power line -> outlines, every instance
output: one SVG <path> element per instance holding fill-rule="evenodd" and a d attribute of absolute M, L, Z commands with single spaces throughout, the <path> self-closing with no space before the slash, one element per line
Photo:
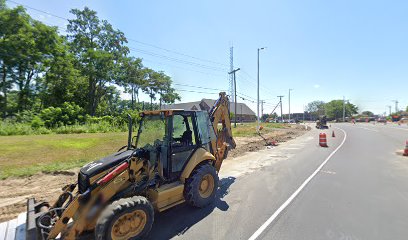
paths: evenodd
<path fill-rule="evenodd" d="M 26 8 L 36 11 L 52 16 L 60 19 L 68 21 L 68 19 L 60 16 L 55 15 L 51 13 L 38 9 L 31 7 L 27 5 L 22 4 L 11 0 L 6 0 L 6 1 L 16 4 L 16 5 L 20 5 Z"/>
<path fill-rule="evenodd" d="M 214 88 L 210 88 L 198 86 L 190 85 L 187 84 L 173 83 L 174 85 L 187 87 L 200 88 L 198 89 L 212 90 L 221 91 L 225 92 L 226 90 Z"/>
<path fill-rule="evenodd" d="M 250 96 L 239 92 L 237 90 L 237 93 L 241 95 L 247 97 L 245 98 L 249 98 L 253 100 L 256 100 L 256 98 Z"/>
<path fill-rule="evenodd" d="M 151 44 L 142 42 L 134 39 L 128 38 L 127 39 L 133 42 L 135 42 L 144 45 L 159 49 L 164 51 L 176 54 L 187 57 L 201 61 L 207 62 L 220 65 L 227 66 L 229 65 L 218 62 L 201 58 L 196 57 L 186 54 L 172 50 L 171 50 L 161 47 Z"/>
<path fill-rule="evenodd" d="M 228 70 L 226 69 L 220 68 L 206 65 L 189 61 L 181 59 L 175 58 L 160 54 L 144 50 L 140 49 L 137 49 L 131 46 L 129 46 L 129 49 L 133 51 L 148 55 L 168 60 L 174 61 L 180 63 L 189 65 L 193 66 L 221 72 L 225 72 Z"/>
<path fill-rule="evenodd" d="M 255 83 L 256 79 L 249 74 L 249 73 L 244 70 L 241 71 L 251 79 L 254 81 L 254 84 L 257 84 Z M 271 94 L 274 95 L 275 93 L 269 89 L 262 85 L 259 86 Z"/>
<path fill-rule="evenodd" d="M 226 64 L 220 63 L 218 62 L 205 59 L 196 57 L 183 53 L 172 50 L 157 46 L 152 44 L 139 41 L 131 38 L 126 38 L 130 41 L 138 43 L 143 45 L 148 46 L 165 51 L 171 53 L 176 54 L 198 60 L 224 66 L 229 66 Z M 198 63 L 190 62 L 186 60 L 177 59 L 151 52 L 137 49 L 133 49 L 134 51 L 138 51 L 142 53 L 158 57 L 159 56 L 167 58 L 170 60 L 187 62 L 198 66 L 216 70 L 221 71 L 227 71 L 227 69 L 225 68 L 218 68 L 213 66 L 209 66 Z M 50 13 L 33 7 L 16 2 L 11 0 L 6 0 L 17 5 L 20 5 L 25 7 L 26 8 L 52 16 L 66 21 L 69 21 L 69 19 Z M 58 29 L 63 30 L 58 26 L 57 25 Z"/>
<path fill-rule="evenodd" d="M 195 93 L 210 94 L 217 94 L 217 95 L 220 93 L 210 92 L 204 92 L 191 90 L 181 89 L 174 89 L 178 91 L 189 92 Z"/>
<path fill-rule="evenodd" d="M 224 92 L 227 91 L 223 89 L 213 88 L 204 87 L 195 85 L 184 84 L 178 83 L 175 82 L 174 85 L 179 86 L 189 87 L 201 89 L 209 90 L 224 91 Z M 255 98 L 248 96 L 248 95 L 237 92 L 237 96 L 241 98 L 242 100 L 246 100 L 250 102 L 255 103 Z M 252 99 L 254 100 L 251 100 Z"/>
<path fill-rule="evenodd" d="M 257 103 L 255 101 L 251 100 L 250 100 L 247 98 L 243 96 L 241 96 L 238 94 L 236 95 L 244 101 L 247 101 L 253 103 Z"/>
<path fill-rule="evenodd" d="M 207 75 L 218 77 L 226 77 L 226 76 L 218 74 L 210 73 L 212 72 L 207 72 L 199 71 L 188 68 L 186 68 L 169 64 L 161 62 L 155 61 L 148 59 L 147 59 L 143 57 L 142 59 L 144 62 L 148 62 L 155 63 L 161 65 L 177 68 L 185 70 L 190 71 Z"/>

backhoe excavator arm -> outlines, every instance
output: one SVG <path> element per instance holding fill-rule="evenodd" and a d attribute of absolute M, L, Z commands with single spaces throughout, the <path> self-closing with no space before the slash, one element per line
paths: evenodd
<path fill-rule="evenodd" d="M 216 158 L 215 167 L 218 173 L 220 169 L 223 161 L 226 157 L 229 149 L 234 149 L 236 146 L 235 142 L 232 136 L 231 124 L 229 110 L 229 101 L 227 96 L 225 92 L 221 92 L 219 95 L 219 99 L 215 102 L 214 106 L 210 109 L 209 113 L 210 119 L 213 125 L 215 132 L 217 140 L 214 140 L 210 143 L 212 144 L 213 154 Z M 218 128 L 218 124 L 221 122 L 222 126 L 221 130 Z"/>

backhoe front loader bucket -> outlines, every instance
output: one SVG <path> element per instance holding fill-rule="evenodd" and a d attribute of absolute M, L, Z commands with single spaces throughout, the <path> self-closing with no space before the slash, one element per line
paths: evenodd
<path fill-rule="evenodd" d="M 42 229 L 38 227 L 37 222 L 38 218 L 46 212 L 47 212 L 50 206 L 47 202 L 36 202 L 35 198 L 31 198 L 27 200 L 27 209 L 26 230 L 26 240 L 40 240 L 44 239 L 42 234 L 44 234 Z"/>

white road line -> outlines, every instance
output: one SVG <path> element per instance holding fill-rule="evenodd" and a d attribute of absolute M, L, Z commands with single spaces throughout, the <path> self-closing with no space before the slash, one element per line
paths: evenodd
<path fill-rule="evenodd" d="M 310 175 L 294 193 L 282 204 L 264 224 L 260 227 L 257 230 L 248 240 L 254 240 L 259 237 L 264 230 L 269 226 L 284 209 L 288 206 L 305 187 L 316 175 L 337 151 L 342 147 L 345 142 L 347 137 L 347 133 L 342 129 L 337 127 L 334 127 L 340 130 L 344 133 L 344 138 L 340 145 L 333 151 L 317 169 Z"/>

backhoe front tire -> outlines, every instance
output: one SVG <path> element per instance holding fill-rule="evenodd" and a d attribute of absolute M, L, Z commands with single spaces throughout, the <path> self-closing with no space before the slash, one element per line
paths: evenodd
<path fill-rule="evenodd" d="M 213 202 L 216 196 L 216 191 L 217 193 L 219 179 L 215 169 L 212 165 L 208 164 L 204 164 L 198 166 L 192 173 L 190 177 L 186 179 L 184 191 L 184 197 L 186 202 L 195 207 L 203 208 Z"/>
<path fill-rule="evenodd" d="M 98 219 L 95 230 L 95 240 L 114 240 L 141 239 L 147 235 L 151 229 L 154 219 L 154 212 L 152 204 L 144 197 L 139 196 L 135 196 L 130 198 L 125 198 L 118 200 L 107 206 Z"/>

